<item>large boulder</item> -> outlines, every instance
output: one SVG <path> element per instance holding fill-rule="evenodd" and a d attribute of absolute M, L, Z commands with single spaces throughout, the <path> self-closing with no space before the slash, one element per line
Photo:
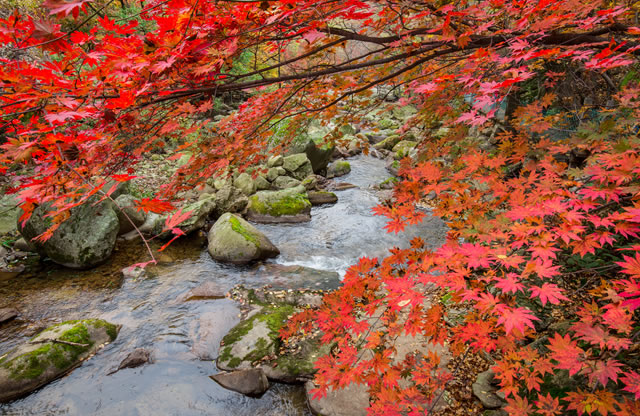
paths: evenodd
<path fill-rule="evenodd" d="M 247 218 L 252 221 L 264 223 L 282 223 L 291 222 L 293 223 L 310 221 L 310 214 L 311 204 L 307 198 L 306 189 L 302 186 L 300 186 L 279 191 L 259 191 L 250 198 L 247 213 Z"/>
<path fill-rule="evenodd" d="M 314 173 L 311 163 L 305 153 L 299 153 L 284 157 L 283 162 L 283 166 L 286 171 L 293 177 L 299 180 L 303 180 L 308 176 Z"/>
<path fill-rule="evenodd" d="M 73 269 L 86 269 L 97 265 L 107 260 L 113 251 L 120 225 L 117 215 L 108 201 L 96 204 L 89 202 L 72 209 L 70 217 L 64 222 L 60 226 L 46 242 L 32 240 L 52 227 L 51 219 L 45 216 L 48 212 L 46 204 L 37 207 L 20 231 L 26 241 L 31 242 L 39 253 L 48 257 L 56 263 Z"/>
<path fill-rule="evenodd" d="M 17 220 L 19 216 L 18 199 L 12 195 L 5 195 L 0 198 L 0 236 L 6 234 L 14 233 L 17 229 Z"/>
<path fill-rule="evenodd" d="M 32 339 L 8 352 L 0 360 L 0 402 L 5 402 L 19 398 L 56 379 L 77 367 L 85 360 L 92 356 L 107 343 L 113 341 L 117 337 L 118 327 L 105 321 L 96 319 L 70 321 L 55 325 L 45 330 Z"/>
<path fill-rule="evenodd" d="M 212 227 L 208 235 L 208 250 L 210 254 L 215 260 L 239 264 L 246 263 L 256 260 L 260 260 L 277 256 L 280 252 L 271 242 L 268 238 L 253 226 L 241 218 L 230 213 L 221 216 Z"/>
<path fill-rule="evenodd" d="M 117 197 L 115 200 L 116 207 L 114 208 L 118 217 L 119 225 L 119 230 L 118 235 L 126 234 L 127 233 L 142 225 L 146 220 L 146 215 L 144 211 L 136 209 L 135 205 L 136 199 L 133 195 L 124 194 Z"/>
<path fill-rule="evenodd" d="M 351 172 L 350 162 L 343 160 L 339 160 L 334 162 L 327 168 L 327 172 L 326 176 L 328 179 L 343 176 Z"/>

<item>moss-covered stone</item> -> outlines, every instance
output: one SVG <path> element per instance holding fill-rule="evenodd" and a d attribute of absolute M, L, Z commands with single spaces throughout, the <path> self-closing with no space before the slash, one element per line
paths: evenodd
<path fill-rule="evenodd" d="M 247 213 L 247 217 L 252 221 L 269 223 L 278 222 L 301 222 L 310 220 L 310 212 L 311 204 L 307 196 L 305 188 L 301 186 L 278 191 L 262 191 L 258 192 L 249 199 L 249 204 Z"/>
<path fill-rule="evenodd" d="M 393 147 L 394 157 L 397 161 L 398 160 L 410 155 L 413 149 L 417 146 L 417 142 L 410 141 L 406 140 L 402 140 Z"/>
<path fill-rule="evenodd" d="M 393 148 L 397 143 L 401 141 L 401 137 L 398 135 L 393 134 L 389 136 L 383 140 L 378 143 L 374 145 L 374 148 L 379 149 L 392 150 Z"/>
<path fill-rule="evenodd" d="M 327 169 L 327 173 L 326 178 L 333 178 L 343 176 L 351 172 L 350 162 L 343 160 L 337 160 L 329 165 Z"/>
<path fill-rule="evenodd" d="M 266 236 L 250 224 L 241 218 L 230 213 L 226 213 L 218 219 L 209 232 L 208 239 L 209 237 L 208 251 L 213 258 L 219 261 L 229 262 L 239 264 L 274 257 L 278 255 L 279 251 Z"/>
<path fill-rule="evenodd" d="M 302 180 L 308 176 L 314 173 L 312 165 L 306 154 L 307 153 L 298 153 L 300 154 L 295 154 L 284 157 L 283 162 L 283 166 L 286 171 L 293 177 L 299 180 Z"/>
<path fill-rule="evenodd" d="M 117 337 L 118 327 L 105 321 L 96 319 L 68 321 L 48 328 L 24 344 L 7 353 L 0 361 L 0 402 L 8 401 L 20 397 L 49 382 L 71 370 L 103 346 Z"/>

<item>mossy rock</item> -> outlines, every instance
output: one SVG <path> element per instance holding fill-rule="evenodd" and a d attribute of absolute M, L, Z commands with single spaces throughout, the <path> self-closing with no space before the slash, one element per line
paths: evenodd
<path fill-rule="evenodd" d="M 326 191 L 309 191 L 308 196 L 309 200 L 313 206 L 328 204 L 332 204 L 337 203 L 338 199 L 337 195 L 335 193 Z"/>
<path fill-rule="evenodd" d="M 300 154 L 295 154 L 284 157 L 283 162 L 283 166 L 286 171 L 293 177 L 299 180 L 302 180 L 314 173 L 312 165 L 310 161 L 305 153 L 298 153 Z"/>
<path fill-rule="evenodd" d="M 256 190 L 256 184 L 251 175 L 245 172 L 241 172 L 234 180 L 233 185 L 241 191 L 248 196 L 253 194 Z"/>
<path fill-rule="evenodd" d="M 386 119 L 382 119 L 378 122 L 377 127 L 382 130 L 386 130 L 388 129 L 395 130 L 399 128 L 399 124 L 393 120 L 392 119 L 384 118 Z"/>
<path fill-rule="evenodd" d="M 115 325 L 99 319 L 88 319 L 77 321 L 67 321 L 48 328 L 24 344 L 19 346 L 0 357 L 0 402 L 6 402 L 21 397 L 69 372 L 78 366 L 86 359 L 93 355 L 106 344 L 114 340 L 117 336 L 119 328 Z"/>
<path fill-rule="evenodd" d="M 374 145 L 374 149 L 375 148 L 379 150 L 383 149 L 388 150 L 392 150 L 395 145 L 402 140 L 400 135 L 396 135 L 394 134 L 387 137 L 383 140 Z"/>
<path fill-rule="evenodd" d="M 276 166 L 278 167 L 273 167 L 269 169 L 266 176 L 268 181 L 273 182 L 274 180 L 280 176 L 286 176 L 286 172 L 284 168 L 280 166 Z"/>
<path fill-rule="evenodd" d="M 240 213 L 247 207 L 248 199 L 246 195 L 240 190 L 230 184 L 227 184 L 220 189 L 215 195 L 214 199 L 215 205 L 214 216 L 218 217 L 227 212 L 234 213 Z"/>
<path fill-rule="evenodd" d="M 406 140 L 402 140 L 393 147 L 394 157 L 397 160 L 401 159 L 407 156 L 410 156 L 413 150 L 417 146 L 417 142 L 410 141 Z"/>
<path fill-rule="evenodd" d="M 226 213 L 220 217 L 212 227 L 208 235 L 209 240 L 208 247 L 209 254 L 216 260 L 238 264 L 248 263 L 252 261 L 264 259 L 277 256 L 280 252 L 267 237 L 253 226 L 241 218 L 230 213 Z"/>
<path fill-rule="evenodd" d="M 326 178 L 333 178 L 343 176 L 351 172 L 350 162 L 343 160 L 338 160 L 329 165 L 327 169 L 327 173 Z"/>
<path fill-rule="evenodd" d="M 274 188 L 282 190 L 283 189 L 293 188 L 299 186 L 301 183 L 301 181 L 297 179 L 287 176 L 279 176 L 274 180 L 272 184 Z"/>
<path fill-rule="evenodd" d="M 96 205 L 91 201 L 72 209 L 70 218 L 63 222 L 48 240 L 44 242 L 37 242 L 32 239 L 48 230 L 51 226 L 51 220 L 48 216 L 48 205 L 40 205 L 34 211 L 24 227 L 18 226 L 24 239 L 33 244 L 35 248 L 40 254 L 48 257 L 56 263 L 74 269 L 86 269 L 101 264 L 109 258 L 115 246 L 116 238 L 120 228 L 118 217 L 112 207 L 112 203 L 105 201 Z"/>
<path fill-rule="evenodd" d="M 247 218 L 252 221 L 263 223 L 288 223 L 305 222 L 311 219 L 310 214 L 311 204 L 307 197 L 306 190 L 303 186 L 299 186 L 279 191 L 260 191 L 250 197 L 247 212 Z"/>

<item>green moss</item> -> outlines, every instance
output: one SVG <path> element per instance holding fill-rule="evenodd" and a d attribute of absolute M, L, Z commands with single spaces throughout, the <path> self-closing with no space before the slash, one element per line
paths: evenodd
<path fill-rule="evenodd" d="M 287 215 L 296 215 L 302 212 L 307 208 L 310 207 L 310 203 L 306 195 L 302 194 L 296 194 L 294 195 L 287 195 L 270 204 L 265 203 L 256 195 L 252 196 L 250 204 L 252 209 L 261 214 L 264 214 L 276 217 Z"/>
<path fill-rule="evenodd" d="M 233 231 L 243 236 L 246 240 L 250 242 L 259 248 L 260 244 L 259 240 L 252 234 L 246 230 L 238 219 L 232 215 L 229 219 L 230 224 Z"/>

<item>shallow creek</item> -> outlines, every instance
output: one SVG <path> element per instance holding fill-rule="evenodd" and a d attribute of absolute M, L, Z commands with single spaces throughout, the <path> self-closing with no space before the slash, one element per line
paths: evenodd
<path fill-rule="evenodd" d="M 383 256 L 393 246 L 406 246 L 411 238 L 418 235 L 432 246 L 441 242 L 446 229 L 440 220 L 429 217 L 420 225 L 398 236 L 384 232 L 385 218 L 372 216 L 371 208 L 379 202 L 376 192 L 369 187 L 388 178 L 383 161 L 362 156 L 351 160 L 352 173 L 337 180 L 351 183 L 359 187 L 337 192 L 340 201 L 335 205 L 312 208 L 312 222 L 292 225 L 257 225 L 281 251 L 281 256 L 265 264 L 239 267 L 220 264 L 210 259 L 203 236 L 175 243 L 166 251 L 164 263 L 150 270 L 149 276 L 138 279 L 123 279 L 120 272 L 123 267 L 144 260 L 147 256 L 141 243 L 120 245 L 108 263 L 89 271 L 69 271 L 45 264 L 38 273 L 22 275 L 9 281 L 0 282 L 0 307 L 13 306 L 21 310 L 21 318 L 0 328 L 0 355 L 50 324 L 70 319 L 101 318 L 122 326 L 117 340 L 69 374 L 22 399 L 0 406 L 1 415 L 309 415 L 303 388 L 275 383 L 266 394 L 257 399 L 226 390 L 207 377 L 217 371 L 214 363 L 220 340 L 239 320 L 239 309 L 228 298 L 183 301 L 188 290 L 212 280 L 223 292 L 241 283 L 255 288 L 268 284 L 283 288 L 331 288 L 331 273 L 315 272 L 300 266 L 341 274 L 361 256 Z M 110 374 L 130 351 L 142 347 L 152 350 L 154 362 L 135 369 L 126 369 Z"/>

